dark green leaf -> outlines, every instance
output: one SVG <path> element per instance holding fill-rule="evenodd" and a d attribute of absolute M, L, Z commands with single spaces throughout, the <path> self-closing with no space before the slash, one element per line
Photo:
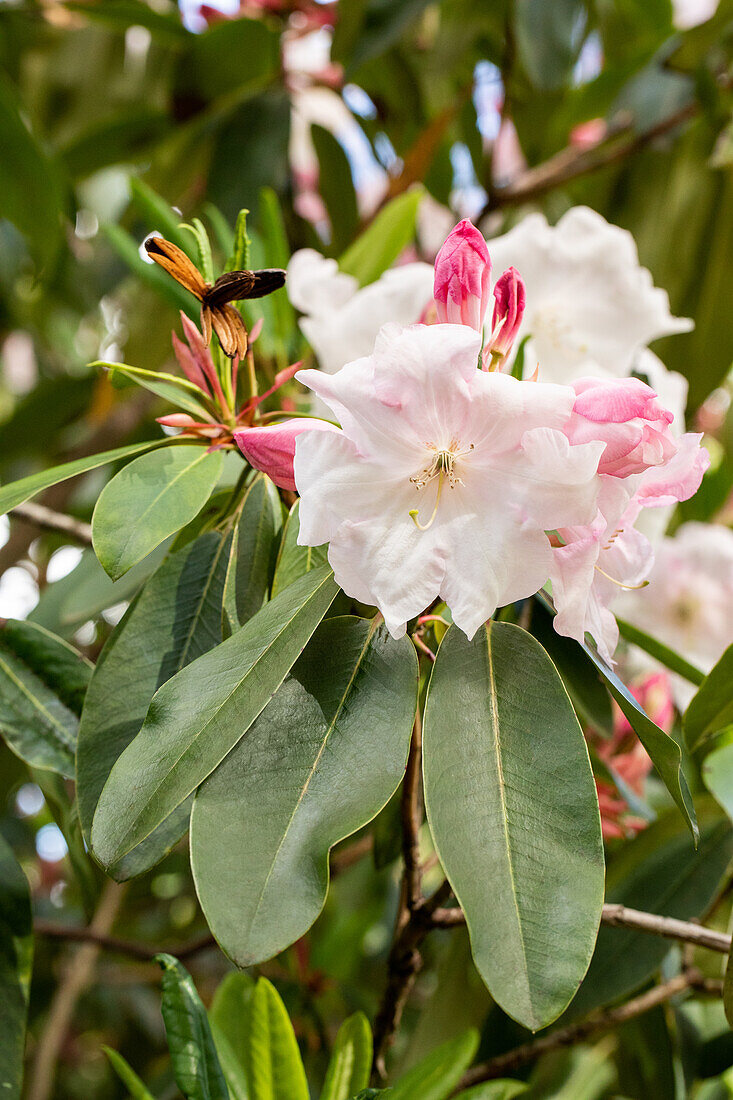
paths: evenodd
<path fill-rule="evenodd" d="M 396 43 L 427 6 L 428 0 L 402 0 L 397 4 L 384 0 L 352 0 L 346 7 L 344 18 L 349 18 L 349 8 L 356 8 L 357 16 L 347 38 L 339 31 L 341 17 L 338 22 L 335 40 L 336 50 L 333 58 L 347 64 L 347 73 L 352 73 L 361 65 L 383 54 Z"/>
<path fill-rule="evenodd" d="M 274 596 L 311 570 L 327 562 L 327 545 L 316 547 L 298 545 L 299 521 L 299 508 L 300 502 L 298 498 L 293 505 L 286 521 L 280 545 L 272 587 L 272 596 Z"/>
<path fill-rule="evenodd" d="M 266 978 L 260 978 L 257 983 L 251 1004 L 249 1046 L 250 1086 L 251 1100 L 309 1100 L 309 1094 L 304 1070 L 293 1028 L 284 1005 L 276 990 Z"/>
<path fill-rule="evenodd" d="M 234 528 L 225 584 L 223 604 L 223 619 L 226 637 L 243 625 L 261 608 L 267 597 L 271 573 L 271 568 L 280 508 L 279 499 L 271 494 L 265 475 L 259 475 L 250 485 Z"/>
<path fill-rule="evenodd" d="M 531 631 L 545 648 L 562 677 L 577 713 L 582 721 L 610 735 L 613 728 L 613 714 L 610 695 L 599 673 L 587 653 L 571 639 L 558 634 L 552 627 L 552 619 L 541 604 L 536 604 L 532 616 Z"/>
<path fill-rule="evenodd" d="M 92 835 L 93 849 L 102 863 L 110 866 L 141 843 L 203 782 L 245 734 L 284 679 L 336 595 L 337 589 L 331 570 L 324 567 L 294 583 L 226 641 L 177 674 L 156 692 L 141 731 L 116 762 L 99 800 Z"/>
<path fill-rule="evenodd" d="M 372 283 L 390 267 L 404 249 L 414 238 L 418 208 L 424 193 L 421 188 L 417 187 L 391 200 L 381 211 L 370 224 L 356 239 L 339 259 L 339 267 L 343 272 L 353 275 L 362 286 Z"/>
<path fill-rule="evenodd" d="M 0 834 L 0 1092 L 5 1100 L 20 1100 L 22 1083 L 26 1025 L 33 952 L 32 920 L 30 894 L 27 881 L 11 849 Z"/>
<path fill-rule="evenodd" d="M 206 1012 L 189 974 L 178 960 L 167 954 L 158 954 L 156 960 L 163 970 L 162 987 L 162 1010 L 176 1083 L 187 1100 L 229 1100 L 229 1093 L 218 1060 Z"/>
<path fill-rule="evenodd" d="M 692 848 L 683 821 L 671 810 L 622 847 L 608 867 L 606 901 L 687 921 L 704 913 L 715 896 L 733 853 L 733 828 L 710 798 L 699 801 L 700 841 L 697 851 Z M 656 937 L 626 929 L 602 926 L 591 966 L 568 1015 L 576 1017 L 633 992 L 653 975 L 670 949 L 669 943 Z"/>
<path fill-rule="evenodd" d="M 404 1075 L 389 1092 L 390 1100 L 445 1100 L 451 1094 L 461 1077 L 472 1061 L 478 1046 L 479 1036 L 477 1030 L 472 1029 L 442 1044 Z"/>
<path fill-rule="evenodd" d="M 733 1030 L 733 964 L 730 959 L 733 959 L 733 952 L 727 958 L 724 980 L 723 997 L 723 1001 L 726 1019 Z"/>
<path fill-rule="evenodd" d="M 57 251 L 61 241 L 61 193 L 56 166 L 46 155 L 24 121 L 25 112 L 12 84 L 4 74 L 0 74 L 0 130 L 3 154 L 0 160 L 0 217 L 5 217 L 29 238 L 32 249 L 41 263 L 50 263 Z"/>
<path fill-rule="evenodd" d="M 683 717 L 683 726 L 687 743 L 691 750 L 701 744 L 707 736 L 720 730 L 733 721 L 733 646 L 729 646 L 709 674 L 704 678 L 698 691 L 691 701 Z"/>
<path fill-rule="evenodd" d="M 548 5 L 545 0 L 516 0 L 514 7 L 514 24 L 519 53 L 531 81 L 535 88 L 541 91 L 549 91 L 559 89 L 570 80 L 582 41 L 586 18 L 586 7 L 582 0 L 556 0 Z"/>
<path fill-rule="evenodd" d="M 457 1094 L 456 1100 L 510 1100 L 526 1092 L 529 1086 L 525 1082 L 509 1079 L 498 1079 L 480 1084 Z"/>
<path fill-rule="evenodd" d="M 447 631 L 434 666 L 426 706 L 424 738 L 425 807 L 441 863 L 466 915 L 475 963 L 494 998 L 508 1014 L 533 1030 L 548 1024 L 566 1007 L 587 969 L 593 951 L 603 900 L 603 850 L 596 792 L 585 741 L 560 677 L 539 643 L 520 628 L 506 623 L 489 623 L 470 642 L 454 626 Z"/>
<path fill-rule="evenodd" d="M 59 772 L 66 777 L 74 776 L 74 758 L 81 707 L 91 674 L 91 665 L 66 643 L 37 625 L 8 619 L 0 629 L 0 731 L 13 751 L 30 765 Z"/>
<path fill-rule="evenodd" d="M 372 1034 L 369 1022 L 363 1013 L 357 1012 L 344 1022 L 337 1033 L 326 1074 L 320 1100 L 348 1100 L 357 1092 L 368 1086 L 370 1076 L 372 1059 Z"/>
<path fill-rule="evenodd" d="M 99 796 L 115 761 L 140 730 L 152 697 L 159 687 L 192 661 L 217 645 L 220 640 L 221 607 L 229 539 L 210 531 L 169 557 L 151 577 L 109 639 L 97 663 L 86 698 L 78 737 L 77 784 L 81 821 L 86 841 L 90 840 L 92 821 Z M 138 853 L 115 871 L 118 877 L 140 873 L 150 861 L 156 862 L 186 829 L 187 813 L 182 813 L 163 828 L 147 853 Z"/>
<path fill-rule="evenodd" d="M 109 451 L 75 460 L 37 473 L 0 488 L 0 515 L 6 513 L 39 493 L 45 489 L 70 478 L 113 462 L 149 451 L 155 448 L 171 444 L 170 439 L 165 438 L 152 441 L 127 445 Z"/>
<path fill-rule="evenodd" d="M 215 1023 L 210 1019 L 210 1025 L 217 1055 L 232 1100 L 249 1100 L 249 1085 L 244 1067 L 236 1056 L 227 1037 Z"/>
<path fill-rule="evenodd" d="M 277 27 L 257 19 L 225 20 L 210 27 L 193 40 L 190 54 L 185 55 L 182 60 L 185 71 L 181 77 L 194 91 L 208 100 L 231 93 L 238 88 L 258 89 L 276 76 L 280 59 L 280 38 Z"/>
<path fill-rule="evenodd" d="M 331 225 L 331 237 L 330 246 L 333 253 L 338 254 L 344 251 L 355 236 L 359 223 L 359 217 L 356 196 L 349 161 L 341 145 L 331 132 L 320 126 L 313 124 L 310 129 L 319 164 L 319 191 L 326 207 Z"/>
<path fill-rule="evenodd" d="M 209 453 L 205 447 L 194 445 L 181 445 L 176 447 L 144 455 L 125 466 L 105 487 L 99 497 L 92 518 L 93 544 L 100 562 L 112 579 L 117 580 L 149 553 L 166 538 L 192 520 L 204 506 L 215 486 L 221 472 L 222 455 L 220 451 Z"/>
<path fill-rule="evenodd" d="M 236 748 L 201 788 L 195 800 L 191 829 L 191 861 L 198 895 L 209 925 L 225 951 L 242 967 L 272 957 L 304 934 L 319 914 L 328 890 L 328 854 L 331 847 L 367 823 L 390 798 L 404 774 L 417 697 L 417 665 L 413 646 L 408 640 L 395 641 L 375 621 L 349 617 L 327 619 L 322 623 L 284 684 Z"/>
<path fill-rule="evenodd" d="M 583 649 L 600 673 L 612 695 L 647 751 L 659 775 L 687 823 L 695 843 L 699 836 L 694 807 L 687 782 L 682 769 L 682 757 L 680 748 L 672 737 L 664 733 L 646 714 L 638 702 L 624 684 L 591 647 L 583 645 Z M 554 614 L 554 609 L 550 600 L 541 592 L 536 595 L 544 607 Z"/>
<path fill-rule="evenodd" d="M 715 749 L 706 756 L 702 768 L 702 775 L 705 785 L 733 822 L 733 744 L 729 743 Z"/>
<path fill-rule="evenodd" d="M 62 148 L 60 155 L 69 173 L 75 177 L 86 177 L 109 165 L 128 163 L 141 157 L 158 141 L 171 130 L 172 122 L 167 112 L 157 108 L 143 106 L 133 110 L 127 110 L 101 122 L 95 122 L 87 126 Z"/>

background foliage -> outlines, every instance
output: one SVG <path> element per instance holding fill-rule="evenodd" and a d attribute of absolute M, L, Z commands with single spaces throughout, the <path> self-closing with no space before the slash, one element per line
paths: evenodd
<path fill-rule="evenodd" d="M 571 204 L 586 203 L 632 232 L 657 284 L 669 289 L 673 313 L 695 318 L 695 330 L 654 348 L 690 381 L 688 421 L 720 399 L 732 353 L 733 130 L 730 95 L 733 3 L 722 0 L 711 19 L 685 30 L 690 6 L 659 0 L 441 0 L 244 3 L 240 19 L 205 19 L 166 0 L 41 0 L 0 4 L 0 479 L 4 483 L 61 462 L 154 437 L 166 402 L 87 365 L 97 359 L 118 359 L 156 371 L 171 362 L 170 332 L 190 302 L 171 280 L 139 258 L 139 241 L 154 228 L 191 247 L 177 217 L 206 219 L 219 256 L 229 255 L 237 211 L 248 206 L 252 266 L 285 266 L 293 249 L 311 244 L 368 283 L 406 250 L 431 261 L 447 226 L 436 204 L 473 216 L 490 237 L 538 207 L 554 222 Z M 74 538 L 15 517 L 6 526 L 0 553 L 0 614 L 32 623 L 0 638 L 0 662 L 21 661 L 49 720 L 42 738 L 22 713 L 0 748 L 0 976 L 15 975 L 0 1008 L 0 1061 L 23 1037 L 2 1021 L 8 1004 L 15 1020 L 28 1002 L 31 1100 L 144 1096 L 102 1048 L 119 1052 L 157 1097 L 176 1096 L 183 1072 L 206 1073 L 200 1098 L 223 1096 L 205 1028 L 196 1035 L 211 1065 L 186 1070 L 169 1058 L 160 1011 L 160 970 L 151 960 L 159 950 L 183 957 L 208 1005 L 223 1067 L 218 1028 L 233 1028 L 242 1008 L 223 1009 L 225 997 L 270 999 L 297 1083 L 253 1089 L 246 1063 L 240 1094 L 268 1100 L 304 1095 L 304 1072 L 314 1096 L 337 1097 L 331 1053 L 366 1041 L 356 1012 L 375 1019 L 398 894 L 395 805 L 334 857 L 327 907 L 309 934 L 257 971 L 274 982 L 293 1020 L 303 1071 L 268 982 L 234 988 L 228 961 L 207 939 L 184 848 L 175 845 L 161 865 L 124 886 L 106 881 L 84 852 L 91 821 L 69 801 L 74 747 L 90 666 L 59 645 L 49 666 L 47 629 L 95 660 L 112 626 L 169 545 L 132 547 L 114 583 Z M 694 999 L 660 1007 L 595 1042 L 544 1058 L 532 1077 L 532 1097 L 728 1097 L 733 1044 L 721 1007 Z M 487 1059 L 529 1038 L 488 996 L 471 960 L 464 928 L 434 934 L 393 1055 L 392 1079 L 420 1070 L 439 1082 L 431 1093 L 419 1075 L 393 1097 L 446 1097 L 474 1055 Z M 717 903 L 712 923 L 727 927 L 731 830 L 719 806 L 702 801 L 700 850 L 695 857 L 682 818 L 672 809 L 614 855 L 608 871 L 607 900 L 690 920 Z M 212 646 L 205 613 L 184 641 L 165 611 L 183 576 L 205 572 L 221 587 L 215 533 L 181 544 L 127 615 L 156 619 L 166 669 L 139 668 L 129 626 L 105 660 L 129 669 L 130 694 L 117 701 L 121 719 L 139 727 L 153 689 Z M 675 956 L 667 941 L 604 929 L 577 1014 L 638 991 Z M 258 348 L 267 374 L 309 354 L 284 291 L 249 312 L 266 320 Z M 733 482 L 729 418 L 719 425 L 713 469 L 699 496 L 679 509 L 684 518 L 720 518 Z M 86 523 L 110 469 L 48 488 L 41 501 Z M 68 946 L 62 927 L 85 924 L 93 913 L 101 929 L 127 942 L 118 952 Z M 199 1013 L 190 981 L 163 956 L 167 1012 Z M 729 722 L 715 691 L 688 713 L 688 743 Z M 267 584 L 268 563 L 224 604 L 241 624 Z M 723 746 L 706 764 L 708 786 L 730 812 L 730 766 Z M 227 858 L 206 828 L 206 798 L 201 798 L 194 841 Z M 217 782 L 240 784 L 246 763 L 233 755 Z M 199 475 L 231 491 L 226 462 Z M 694 958 L 709 978 L 721 977 L 717 958 Z M 31 987 L 30 897 L 38 931 Z M 64 666 L 64 697 L 47 670 Z M 366 248 L 358 232 L 379 219 Z M 54 1048 L 43 1040 L 53 1026 L 62 1034 Z M 476 1099 L 513 1094 L 486 1088 Z M 58 990 L 71 991 L 65 1017 Z M 563 670 L 562 640 L 552 655 Z"/>

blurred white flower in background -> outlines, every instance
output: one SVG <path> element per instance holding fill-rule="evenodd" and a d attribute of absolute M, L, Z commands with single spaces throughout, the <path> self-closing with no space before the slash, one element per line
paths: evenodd
<path fill-rule="evenodd" d="M 682 525 L 672 537 L 662 539 L 655 547 L 655 559 L 648 588 L 622 594 L 613 606 L 617 614 L 667 645 L 704 672 L 709 672 L 733 639 L 733 530 L 718 524 L 690 522 Z M 696 689 L 692 684 L 677 676 L 672 676 L 673 695 L 680 710 L 686 708 Z M 633 659 L 640 668 L 659 667 L 635 649 Z"/>
<path fill-rule="evenodd" d="M 628 376 L 633 370 L 635 355 L 652 340 L 665 335 L 689 331 L 694 326 L 690 320 L 671 316 L 667 292 L 654 286 L 649 271 L 640 266 L 634 237 L 587 207 L 573 207 L 552 227 L 541 213 L 530 214 L 506 234 L 488 241 L 492 261 L 498 271 L 513 266 L 521 272 L 526 286 L 527 306 L 519 339 L 529 335 L 525 358 L 531 369 L 539 363 L 541 380 L 567 384 L 582 376 Z"/>
<path fill-rule="evenodd" d="M 347 363 L 372 353 L 377 334 L 384 323 L 391 321 L 406 325 L 418 322 L 433 299 L 434 270 L 431 264 L 418 262 L 405 264 L 386 271 L 377 281 L 361 289 L 355 278 L 339 271 L 337 262 L 311 249 L 303 249 L 294 254 L 288 267 L 287 286 L 291 302 L 303 315 L 300 320 L 301 329 L 316 353 L 320 368 L 331 375 Z"/>

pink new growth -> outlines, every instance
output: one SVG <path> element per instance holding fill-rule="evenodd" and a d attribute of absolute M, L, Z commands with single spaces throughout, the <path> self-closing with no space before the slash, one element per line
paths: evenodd
<path fill-rule="evenodd" d="M 434 295 L 439 322 L 467 325 L 481 333 L 490 298 L 490 285 L 491 263 L 487 246 L 482 234 L 473 226 L 469 219 L 464 219 L 449 234 L 435 260 Z"/>

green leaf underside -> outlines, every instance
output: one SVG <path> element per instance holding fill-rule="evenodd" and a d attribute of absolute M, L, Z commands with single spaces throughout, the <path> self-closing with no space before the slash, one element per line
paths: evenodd
<path fill-rule="evenodd" d="M 441 1044 L 397 1081 L 389 1093 L 390 1100 L 446 1100 L 475 1056 L 479 1040 L 478 1031 L 471 1029 Z"/>
<path fill-rule="evenodd" d="M 103 361 L 95 361 L 91 366 L 104 368 L 109 372 L 110 378 L 114 383 L 116 374 L 123 376 L 190 414 L 198 421 L 211 421 L 211 414 L 202 402 L 204 396 L 198 387 L 184 379 L 180 379 L 173 375 L 132 367 L 126 364 Z"/>
<path fill-rule="evenodd" d="M 20 1100 L 23 1074 L 26 1021 L 28 1007 L 33 951 L 31 900 L 27 881 L 10 847 L 0 834 L 0 988 L 2 992 L 0 999 L 0 1095 L 8 1100 Z"/>
<path fill-rule="evenodd" d="M 413 645 L 406 639 L 396 641 L 372 620 L 342 617 L 324 620 L 288 678 L 242 740 L 202 786 L 195 800 L 191 828 L 191 862 L 198 895 L 208 922 L 221 947 L 242 967 L 274 956 L 305 933 L 322 909 L 328 887 L 328 853 L 331 847 L 370 821 L 389 799 L 404 775 L 417 699 L 417 666 Z"/>
<path fill-rule="evenodd" d="M 198 659 L 162 686 L 153 697 L 143 727 L 115 764 L 99 800 L 92 830 L 92 847 L 102 863 L 110 866 L 143 841 L 204 781 L 244 735 L 286 676 L 338 592 L 331 570 L 324 567 L 301 579 L 268 604 L 232 637 Z"/>
<path fill-rule="evenodd" d="M 81 706 L 91 674 L 91 665 L 66 643 L 38 625 L 9 619 L 0 630 L 0 731 L 11 749 L 31 766 L 52 770 L 71 778 L 74 774 L 74 759 Z"/>
<path fill-rule="evenodd" d="M 222 1066 L 233 1100 L 250 1100 L 248 1061 L 251 1005 L 256 982 L 247 974 L 242 972 L 229 972 L 222 980 L 216 990 L 209 1012 L 209 1019 Z"/>
<path fill-rule="evenodd" d="M 648 753 L 659 775 L 687 823 L 695 843 L 698 839 L 698 828 L 694 807 L 685 775 L 682 770 L 682 756 L 680 748 L 671 736 L 666 734 L 649 718 L 626 686 L 590 646 L 583 644 L 582 648 L 601 674 L 612 696 L 619 706 Z M 555 611 L 551 601 L 542 591 L 536 597 L 542 605 L 554 615 Z"/>
<path fill-rule="evenodd" d="M 175 442 L 167 437 L 157 440 L 123 446 L 112 450 L 72 461 L 34 474 L 0 488 L 0 515 L 4 514 L 48 488 L 58 483 L 101 466 L 163 446 L 171 446 Z"/>
<path fill-rule="evenodd" d="M 489 623 L 470 642 L 453 627 L 445 634 L 434 667 L 425 710 L 424 765 L 426 810 L 440 860 L 466 915 L 475 963 L 494 998 L 508 1014 L 532 1030 L 549 1024 L 568 1005 L 587 969 L 593 950 L 603 902 L 603 850 L 595 785 L 583 735 L 560 677 L 539 643 L 520 628 L 506 623 Z"/>
<path fill-rule="evenodd" d="M 250 1086 L 251 1100 L 310 1100 L 304 1068 L 291 1022 L 282 1000 L 274 987 L 265 978 L 259 978 L 251 1003 L 248 1065 L 250 1069 Z"/>
<path fill-rule="evenodd" d="M 687 921 L 702 915 L 717 893 L 721 879 L 733 855 L 733 828 L 710 797 L 698 801 L 701 835 L 698 850 L 693 850 L 683 820 L 671 809 L 623 847 L 608 866 L 606 901 Z M 653 975 L 670 949 L 670 944 L 662 939 L 626 929 L 602 926 L 593 959 L 585 980 L 567 1015 L 575 1018 L 633 992 Z"/>
<path fill-rule="evenodd" d="M 266 478 L 262 475 L 254 479 L 248 490 L 233 532 L 223 598 L 223 622 L 226 635 L 231 634 L 258 612 L 267 598 L 276 532 L 276 518 L 273 499 L 269 491 Z"/>
<path fill-rule="evenodd" d="M 92 521 L 93 541 L 95 552 L 108 575 L 117 580 L 162 542 L 167 537 L 192 520 L 205 505 L 219 478 L 223 459 L 221 451 L 210 453 L 201 446 L 181 445 L 166 451 L 144 455 L 127 465 L 103 489 L 95 508 Z"/>
<path fill-rule="evenodd" d="M 175 1079 L 186 1100 L 230 1100 L 228 1089 L 218 1060 L 206 1012 L 190 976 L 178 960 L 167 954 L 161 954 L 155 957 L 163 971 L 162 984 L 162 1010 Z"/>
<path fill-rule="evenodd" d="M 309 571 L 327 562 L 327 545 L 316 547 L 298 545 L 300 500 L 298 498 L 293 505 L 285 523 L 271 590 L 273 597 Z"/>
<path fill-rule="evenodd" d="M 698 691 L 691 701 L 683 718 L 683 726 L 687 743 L 691 750 L 701 744 L 707 736 L 716 732 L 733 722 L 733 646 L 729 646 L 703 681 Z"/>
<path fill-rule="evenodd" d="M 77 763 L 77 787 L 80 815 L 85 838 L 89 844 L 94 812 L 102 789 L 116 760 L 140 730 L 152 698 L 158 688 L 191 662 L 219 644 L 223 586 L 230 538 L 210 531 L 165 560 L 137 596 L 103 649 L 90 684 L 79 729 Z M 157 861 L 187 828 L 188 813 L 185 807 L 114 871 L 117 878 L 139 873 Z"/>
<path fill-rule="evenodd" d="M 358 1012 L 346 1019 L 340 1028 L 335 1039 L 321 1094 L 319 1100 L 349 1100 L 368 1085 L 370 1076 L 372 1059 L 372 1034 L 368 1019 L 363 1013 Z"/>

